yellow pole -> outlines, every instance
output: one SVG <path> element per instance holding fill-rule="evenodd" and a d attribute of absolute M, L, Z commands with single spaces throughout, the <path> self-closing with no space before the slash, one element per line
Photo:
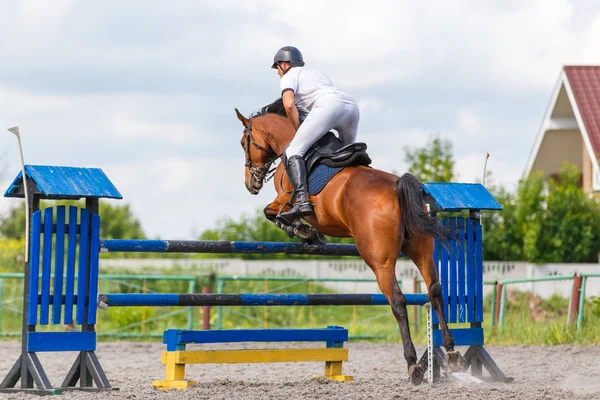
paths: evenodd
<path fill-rule="evenodd" d="M 143 307 L 142 308 L 142 314 L 141 329 L 141 333 L 144 334 L 145 332 L 145 327 L 146 313 L 147 307 L 145 306 Z M 145 278 L 143 281 L 143 293 L 147 293 L 147 281 Z"/>
<path fill-rule="evenodd" d="M 266 306 L 264 306 L 264 317 L 263 315 L 264 321 L 264 328 L 268 328 L 268 307 Z M 264 281 L 264 289 L 265 293 L 269 293 L 268 285 L 268 281 L 266 278 Z"/>
<path fill-rule="evenodd" d="M 313 316 L 313 306 L 309 306 L 309 328 L 312 328 Z M 312 293 L 312 281 L 309 281 L 309 288 L 308 292 L 311 293 Z"/>

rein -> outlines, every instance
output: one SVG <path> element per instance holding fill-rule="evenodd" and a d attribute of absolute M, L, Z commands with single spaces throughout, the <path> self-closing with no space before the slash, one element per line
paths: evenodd
<path fill-rule="evenodd" d="M 252 119 L 250 119 L 248 125 L 244 130 L 244 133 L 246 137 L 246 161 L 245 166 L 249 168 L 251 174 L 257 181 L 264 182 L 268 182 L 274 175 L 276 167 L 271 168 L 271 166 L 276 160 L 282 156 L 282 154 L 279 155 L 272 150 L 264 147 L 255 142 L 252 136 Z M 252 145 L 260 150 L 273 155 L 264 165 L 257 165 L 252 162 L 250 151 L 250 145 Z"/>

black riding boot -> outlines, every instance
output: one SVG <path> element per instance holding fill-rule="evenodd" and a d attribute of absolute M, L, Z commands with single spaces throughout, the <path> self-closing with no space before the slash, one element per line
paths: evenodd
<path fill-rule="evenodd" d="M 308 193 L 307 184 L 307 175 L 305 162 L 301 156 L 294 156 L 289 158 L 286 167 L 289 178 L 291 182 L 294 186 L 296 191 L 296 201 L 291 210 L 281 213 L 281 217 L 282 217 L 291 222 L 301 217 L 311 215 L 313 214 L 313 207 Z"/>

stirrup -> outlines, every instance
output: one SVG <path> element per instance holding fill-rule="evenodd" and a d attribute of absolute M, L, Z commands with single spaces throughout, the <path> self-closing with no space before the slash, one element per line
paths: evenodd
<path fill-rule="evenodd" d="M 313 208 L 311 203 L 309 202 L 300 203 L 296 202 L 290 210 L 282 212 L 278 215 L 288 221 L 295 221 L 296 219 L 314 214 Z"/>

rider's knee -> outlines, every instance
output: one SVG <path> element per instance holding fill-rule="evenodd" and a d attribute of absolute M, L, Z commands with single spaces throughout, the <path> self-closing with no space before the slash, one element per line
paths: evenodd
<path fill-rule="evenodd" d="M 442 292 L 441 284 L 438 280 L 437 282 L 432 283 L 429 288 L 429 293 L 431 297 L 437 297 L 441 296 L 441 290 Z"/>

